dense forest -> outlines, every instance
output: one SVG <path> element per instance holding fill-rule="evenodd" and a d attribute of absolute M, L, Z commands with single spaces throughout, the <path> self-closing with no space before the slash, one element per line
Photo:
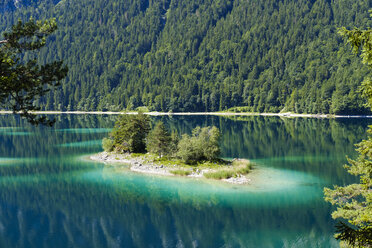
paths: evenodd
<path fill-rule="evenodd" d="M 140 106 L 147 106 L 149 110 L 162 111 L 218 111 L 244 106 L 244 111 L 267 112 L 290 111 L 300 113 L 356 114 L 369 113 L 358 91 L 358 87 L 368 71 L 336 32 L 340 26 L 365 28 L 371 26 L 372 21 L 368 16 L 368 11 L 372 6 L 371 0 L 213 0 L 190 0 L 186 1 L 166 0 L 61 0 L 4 0 L 0 5 L 0 31 L 6 30 L 19 18 L 26 20 L 32 16 L 36 19 L 56 17 L 59 29 L 49 40 L 47 45 L 38 56 L 42 63 L 62 58 L 69 67 L 69 74 L 58 90 L 53 91 L 45 98 L 36 100 L 35 104 L 47 110 L 111 110 L 134 109 Z"/>

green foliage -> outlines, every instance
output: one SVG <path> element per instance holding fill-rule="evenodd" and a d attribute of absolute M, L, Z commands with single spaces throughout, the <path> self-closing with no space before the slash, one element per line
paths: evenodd
<path fill-rule="evenodd" d="M 247 174 L 251 171 L 252 167 L 250 163 L 244 166 L 244 167 L 237 170 L 236 171 L 237 174 Z"/>
<path fill-rule="evenodd" d="M 351 246 L 353 247 L 357 246 L 362 247 L 369 247 L 371 246 L 367 244 L 371 244 L 372 240 L 372 227 L 370 226 L 362 228 L 355 229 L 346 224 L 342 222 L 340 222 L 336 224 L 336 229 L 338 233 L 336 237 L 340 240 L 341 240 L 340 245 L 341 248 L 346 248 Z"/>
<path fill-rule="evenodd" d="M 153 129 L 152 129 L 147 138 L 147 151 L 154 153 L 159 155 L 159 157 L 163 157 L 162 156 L 170 153 L 171 145 L 171 137 L 165 126 L 163 122 L 159 121 L 159 123 L 158 121 Z"/>
<path fill-rule="evenodd" d="M 110 139 L 112 139 L 113 146 L 113 150 L 120 152 L 142 153 L 146 151 L 146 138 L 150 130 L 150 121 L 149 117 L 141 112 L 137 114 L 125 114 L 121 115 L 117 121 L 113 130 L 110 134 Z M 107 141 L 104 143 L 108 143 Z"/>
<path fill-rule="evenodd" d="M 220 153 L 219 143 L 220 137 L 220 133 L 218 129 L 214 127 L 203 127 L 205 128 L 196 127 L 192 132 L 192 136 L 184 134 L 178 144 L 178 151 L 177 155 L 186 163 L 190 164 L 194 164 L 198 162 L 198 161 L 207 160 L 211 161 L 217 159 Z"/>
<path fill-rule="evenodd" d="M 94 0 L 74 0 L 55 1 L 37 0 L 27 5 L 2 12 L 0 18 L 0 30 L 5 30 L 19 17 L 25 18 L 32 15 L 38 18 L 57 16 L 59 27 L 52 42 L 48 42 L 46 49 L 39 56 L 44 61 L 64 59 L 71 69 L 61 89 L 47 93 L 47 98 L 33 102 L 44 109 L 73 110 L 108 110 L 135 109 L 140 106 L 146 106 L 149 110 L 162 111 L 221 111 L 240 105 L 246 112 L 278 112 L 283 110 L 301 113 L 319 113 L 346 114 L 369 113 L 356 89 L 369 71 L 360 67 L 360 61 L 346 52 L 347 48 L 337 34 L 337 27 L 370 26 L 367 11 L 370 6 L 370 0 L 346 0 L 340 1 L 310 0 L 291 0 L 219 1 L 211 0 L 165 1 L 115 0 L 106 1 Z"/>
<path fill-rule="evenodd" d="M 240 175 L 244 175 L 249 173 L 251 171 L 252 167 L 249 161 L 243 160 L 236 160 L 238 161 L 233 161 L 231 165 L 230 164 L 231 168 L 205 173 L 204 174 L 205 177 L 211 179 L 216 179 L 218 180 L 223 179 L 227 179 L 232 177 L 236 177 Z"/>
<path fill-rule="evenodd" d="M 194 140 L 188 135 L 187 134 L 183 134 L 181 139 L 178 145 L 178 149 L 177 156 L 181 158 L 185 163 L 190 164 L 196 163 L 196 162 L 202 158 L 202 154 L 200 150 L 196 148 L 196 144 L 194 144 Z"/>
<path fill-rule="evenodd" d="M 214 126 L 213 127 L 208 130 L 209 129 L 202 129 L 201 133 L 199 135 L 203 148 L 203 153 L 205 158 L 209 161 L 213 161 L 213 160 L 218 158 L 220 154 L 220 148 L 219 144 L 221 136 L 219 129 Z"/>
<path fill-rule="evenodd" d="M 209 179 L 214 179 L 218 180 L 223 179 L 227 179 L 233 177 L 235 175 L 234 171 L 228 170 L 219 170 L 221 171 L 214 172 L 204 173 L 204 176 Z"/>
<path fill-rule="evenodd" d="M 337 227 L 338 233 L 336 237 L 352 247 L 372 247 L 372 138 L 370 135 L 367 140 L 364 140 L 357 145 L 359 156 L 356 160 L 348 159 L 349 165 L 344 165 L 350 174 L 360 177 L 360 183 L 348 185 L 343 187 L 335 186 L 333 190 L 328 188 L 324 188 L 325 200 L 337 206 L 337 210 L 332 213 L 332 218 L 342 218 L 348 221 L 351 226 L 341 223 Z M 346 38 L 351 45 L 355 53 L 360 53 L 364 64 L 372 68 L 372 33 L 370 27 L 366 30 L 355 29 L 349 30 L 343 28 L 338 32 Z M 367 97 L 370 107 L 372 107 L 372 82 L 368 77 L 361 86 L 361 91 L 363 96 Z M 372 134 L 371 126 L 367 133 Z"/>
<path fill-rule="evenodd" d="M 39 63 L 38 56 L 35 52 L 46 45 L 46 38 L 57 29 L 56 21 L 52 19 L 44 21 L 35 21 L 31 19 L 25 23 L 19 20 L 17 24 L 13 26 L 10 32 L 3 32 L 4 40 L 0 40 L 0 106 L 4 108 L 11 109 L 14 113 L 18 113 L 33 124 L 44 124 L 51 125 L 55 122 L 49 120 L 45 117 L 37 117 L 29 112 L 40 109 L 34 105 L 34 101 L 39 99 L 52 89 L 59 85 L 61 80 L 67 76 L 67 67 L 63 66 L 63 61 L 56 61 L 48 63 Z"/>
<path fill-rule="evenodd" d="M 104 150 L 104 151 L 108 152 L 112 152 L 114 149 L 114 143 L 112 139 L 107 138 L 103 138 L 102 142 L 102 146 Z"/>
<path fill-rule="evenodd" d="M 171 142 L 169 148 L 170 153 L 173 157 L 174 156 L 177 154 L 178 150 L 178 145 L 180 138 L 177 131 L 173 130 L 171 134 Z"/>
<path fill-rule="evenodd" d="M 170 172 L 175 175 L 183 176 L 187 176 L 191 174 L 191 172 L 187 170 L 178 169 L 176 170 L 171 170 Z"/>
<path fill-rule="evenodd" d="M 136 110 L 136 111 L 141 112 L 145 112 L 143 113 L 147 112 L 151 112 L 150 111 L 146 106 L 139 106 L 141 107 L 137 107 Z"/>
<path fill-rule="evenodd" d="M 341 231 L 335 237 L 347 242 L 350 246 L 367 247 L 372 244 L 372 177 L 372 138 L 370 137 L 358 144 L 359 157 L 355 160 L 348 159 L 350 165 L 345 166 L 350 174 L 355 175 L 360 177 L 360 183 L 348 185 L 343 187 L 335 186 L 333 190 L 328 188 L 324 188 L 325 200 L 337 206 L 337 210 L 332 213 L 332 217 L 345 219 L 353 226 L 348 226 L 344 224 L 339 224 L 338 231 Z M 372 133 L 372 129 L 369 129 L 369 133 Z"/>

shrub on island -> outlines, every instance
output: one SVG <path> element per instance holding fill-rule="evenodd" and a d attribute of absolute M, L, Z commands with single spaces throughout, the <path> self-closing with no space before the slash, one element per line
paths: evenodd
<path fill-rule="evenodd" d="M 219 159 L 220 151 L 219 143 L 220 139 L 220 132 L 215 126 L 211 127 L 196 127 L 192 132 L 191 136 L 187 134 L 183 134 L 181 140 L 176 132 L 170 134 L 162 121 L 157 122 L 152 130 L 150 128 L 150 121 L 149 117 L 141 112 L 136 115 L 124 115 L 120 116 L 108 138 L 104 138 L 102 142 L 103 149 L 108 152 L 125 153 L 145 153 L 147 152 L 155 154 L 161 157 L 166 156 L 170 159 L 180 159 L 187 164 L 196 164 L 202 161 L 216 161 Z"/>
<path fill-rule="evenodd" d="M 197 127 L 193 129 L 191 135 L 185 134 L 180 138 L 177 132 L 169 132 L 163 122 L 160 121 L 156 123 L 153 129 L 150 129 L 150 118 L 141 112 L 137 115 L 124 115 L 120 116 L 108 138 L 103 138 L 102 145 L 106 152 L 113 152 L 113 155 L 122 154 L 125 158 L 132 159 L 134 165 L 143 168 L 150 168 L 154 169 L 165 168 L 172 174 L 182 176 L 194 175 L 202 176 L 213 179 L 225 179 L 233 177 L 241 182 L 244 175 L 248 174 L 251 168 L 251 164 L 248 160 L 240 159 L 236 159 L 229 161 L 219 158 L 220 154 L 220 148 L 219 144 L 221 135 L 217 127 Z"/>
<path fill-rule="evenodd" d="M 213 161 L 218 160 L 220 153 L 220 149 L 219 145 L 220 135 L 218 128 L 214 127 L 203 127 L 205 128 L 196 127 L 192 132 L 191 136 L 184 134 L 179 142 L 177 156 L 181 158 L 185 163 L 190 164 L 195 164 L 201 161 Z"/>

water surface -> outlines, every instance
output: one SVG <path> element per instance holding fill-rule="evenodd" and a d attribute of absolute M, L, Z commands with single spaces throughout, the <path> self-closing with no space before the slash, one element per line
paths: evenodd
<path fill-rule="evenodd" d="M 343 185 L 358 180 L 345 172 L 342 166 L 346 162 L 345 155 L 355 156 L 353 144 L 365 137 L 365 132 L 370 120 L 360 119 L 355 120 L 343 119 L 338 120 L 297 118 L 293 119 L 282 119 L 278 117 L 255 117 L 233 118 L 205 116 L 152 117 L 153 121 L 162 119 L 169 128 L 180 133 L 189 132 L 196 126 L 217 125 L 222 131 L 222 156 L 226 158 L 248 158 L 256 164 L 256 169 L 252 174 L 252 184 L 248 186 L 239 186 L 204 180 L 146 175 L 131 172 L 119 173 L 113 168 L 104 164 L 85 160 L 87 155 L 101 151 L 100 141 L 114 126 L 115 116 L 62 115 L 56 116 L 57 122 L 53 128 L 34 127 L 11 115 L 0 115 L 0 247 L 337 247 L 337 242 L 333 239 L 334 223 L 330 216 L 332 207 L 323 201 L 323 187 L 336 184 Z"/>

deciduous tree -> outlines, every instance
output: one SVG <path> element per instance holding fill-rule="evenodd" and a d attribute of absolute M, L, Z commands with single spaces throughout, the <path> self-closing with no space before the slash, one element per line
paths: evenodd
<path fill-rule="evenodd" d="M 220 154 L 219 142 L 220 138 L 220 133 L 218 129 L 214 127 L 203 127 L 205 128 L 196 127 L 192 132 L 192 136 L 184 134 L 178 144 L 178 156 L 187 163 L 192 164 L 202 160 L 207 160 L 212 161 L 218 158 Z"/>

